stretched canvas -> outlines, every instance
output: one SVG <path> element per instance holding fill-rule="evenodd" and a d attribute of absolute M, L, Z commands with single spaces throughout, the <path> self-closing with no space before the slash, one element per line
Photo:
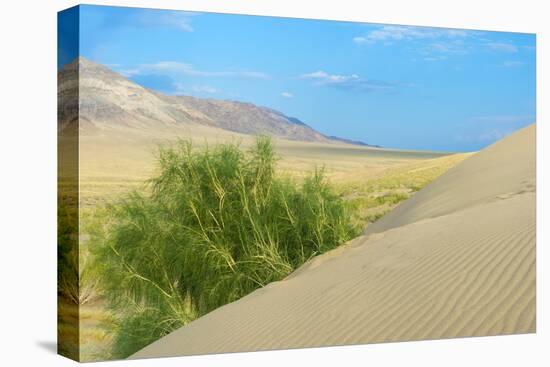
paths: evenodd
<path fill-rule="evenodd" d="M 458 29 L 84 5 L 61 11 L 58 18 L 58 353 L 79 361 L 257 351 L 524 333 L 535 333 L 535 171 L 535 78 L 536 40 L 534 34 Z"/>

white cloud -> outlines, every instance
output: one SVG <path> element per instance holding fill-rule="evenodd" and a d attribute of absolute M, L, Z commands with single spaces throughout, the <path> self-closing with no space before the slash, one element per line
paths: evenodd
<path fill-rule="evenodd" d="M 358 36 L 353 38 L 353 42 L 354 42 L 358 44 L 363 44 L 368 42 L 368 39 L 366 37 L 360 36 Z"/>
<path fill-rule="evenodd" d="M 448 56 L 453 55 L 463 55 L 467 54 L 471 51 L 471 47 L 464 42 L 463 40 L 459 39 L 453 40 L 440 40 L 426 44 L 425 46 L 418 48 L 417 52 L 424 56 L 424 60 L 429 61 L 439 61 L 447 59 Z"/>
<path fill-rule="evenodd" d="M 448 58 L 445 56 L 439 55 L 441 56 L 430 56 L 424 57 L 424 60 L 427 61 L 433 62 L 445 60 Z"/>
<path fill-rule="evenodd" d="M 457 135 L 454 137 L 456 141 L 462 142 L 473 143 L 491 143 L 500 140 L 510 134 L 515 130 L 513 129 L 501 129 L 495 128 L 476 133 L 474 132 L 463 134 Z"/>
<path fill-rule="evenodd" d="M 530 122 L 534 121 L 534 117 L 529 115 L 490 115 L 486 116 L 473 116 L 470 120 L 477 123 L 483 123 L 504 124 L 511 124 L 525 122 Z"/>
<path fill-rule="evenodd" d="M 163 74 L 175 76 L 179 76 L 183 75 L 187 76 L 206 77 L 218 77 L 262 79 L 270 79 L 269 75 L 265 73 L 256 71 L 205 71 L 194 68 L 192 64 L 174 61 L 163 61 L 151 64 L 142 64 L 130 69 L 120 70 L 121 73 L 126 76 L 132 76 L 146 74 Z"/>
<path fill-rule="evenodd" d="M 205 85 L 200 85 L 196 86 L 193 86 L 192 89 L 193 91 L 198 92 L 202 92 L 212 94 L 219 93 L 219 91 L 218 89 L 211 86 Z"/>
<path fill-rule="evenodd" d="M 160 19 L 167 25 L 186 32 L 193 32 L 194 30 L 191 24 L 190 14 L 186 12 L 171 12 L 170 14 L 165 16 L 164 19 Z"/>
<path fill-rule="evenodd" d="M 478 140 L 483 141 L 488 141 L 492 142 L 493 141 L 497 141 L 505 137 L 510 134 L 511 134 L 512 131 L 508 129 L 509 130 L 504 130 L 494 129 L 483 133 L 479 135 Z"/>
<path fill-rule="evenodd" d="M 295 96 L 291 93 L 286 91 L 283 91 L 281 94 L 282 97 L 287 98 L 292 98 Z"/>
<path fill-rule="evenodd" d="M 427 42 L 418 48 L 417 52 L 424 56 L 424 61 L 440 61 L 447 58 L 441 54 L 454 54 L 459 55 L 468 53 L 470 47 L 464 42 L 464 38 L 474 36 L 475 32 L 466 30 L 422 27 L 410 26 L 393 26 L 387 25 L 375 29 L 363 35 L 352 38 L 354 42 L 359 45 L 381 42 L 385 44 L 390 44 L 400 41 L 423 40 Z"/>
<path fill-rule="evenodd" d="M 356 74 L 343 75 L 337 74 L 330 74 L 324 71 L 320 70 L 314 72 L 303 74 L 298 77 L 300 79 L 309 80 L 313 81 L 316 85 L 332 87 L 340 89 L 365 92 L 376 91 L 388 91 L 396 88 L 399 84 L 384 81 L 365 79 Z"/>
<path fill-rule="evenodd" d="M 326 72 L 322 71 L 315 71 L 317 72 L 308 73 L 300 75 L 299 78 L 304 79 L 314 79 L 325 78 L 329 75 Z"/>
<path fill-rule="evenodd" d="M 185 95 L 198 93 L 205 94 L 212 94 L 221 93 L 222 91 L 214 87 L 207 85 L 191 85 L 191 86 L 181 82 L 174 82 L 174 87 L 173 94 L 187 94 Z"/>
<path fill-rule="evenodd" d="M 520 67 L 524 65 L 524 62 L 520 61 L 506 61 L 502 63 L 502 66 L 509 68 Z"/>
<path fill-rule="evenodd" d="M 517 53 L 519 48 L 515 45 L 510 43 L 500 42 L 490 42 L 486 44 L 491 50 L 496 51 L 511 53 Z"/>
<path fill-rule="evenodd" d="M 358 74 L 345 75 L 329 74 L 323 71 L 318 71 L 310 73 L 300 75 L 300 79 L 313 79 L 323 83 L 343 83 L 352 80 L 358 80 L 359 78 Z"/>
<path fill-rule="evenodd" d="M 465 44 L 462 40 L 449 40 L 451 41 L 440 42 L 436 42 L 432 43 L 428 46 L 431 51 L 435 51 L 440 53 L 453 54 L 464 54 L 468 52 L 467 48 Z"/>
<path fill-rule="evenodd" d="M 192 26 L 192 17 L 200 13 L 181 11 L 166 11 L 156 12 L 152 13 L 148 11 L 144 11 L 139 15 L 139 19 L 143 25 L 156 27 L 157 26 L 164 26 L 176 29 L 185 32 L 193 32 L 194 30 Z"/>
<path fill-rule="evenodd" d="M 411 26 L 405 26 L 385 25 L 371 31 L 364 35 L 358 36 L 353 38 L 353 41 L 358 44 L 373 43 L 381 41 L 387 42 L 403 40 L 422 39 L 454 38 L 466 37 L 470 35 L 470 31 L 455 29 L 434 28 Z"/>

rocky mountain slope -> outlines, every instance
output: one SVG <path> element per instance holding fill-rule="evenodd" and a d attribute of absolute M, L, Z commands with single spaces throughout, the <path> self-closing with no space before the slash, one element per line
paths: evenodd
<path fill-rule="evenodd" d="M 175 96 L 162 94 L 143 87 L 102 65 L 93 62 L 83 57 L 79 58 L 58 71 L 60 129 L 75 122 L 80 111 L 80 134 L 90 134 L 113 129 L 141 129 L 152 130 L 182 127 L 191 128 L 197 125 L 207 126 L 250 135 L 266 134 L 291 140 L 322 142 L 335 142 L 355 144 L 364 144 L 334 137 L 325 136 L 299 120 L 272 109 L 248 103 L 226 100 L 204 99 L 187 96 Z"/>

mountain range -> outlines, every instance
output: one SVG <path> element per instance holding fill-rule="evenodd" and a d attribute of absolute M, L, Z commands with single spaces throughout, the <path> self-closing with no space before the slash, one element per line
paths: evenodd
<path fill-rule="evenodd" d="M 82 57 L 78 58 L 58 71 L 58 98 L 59 130 L 75 124 L 79 120 L 80 134 L 93 134 L 111 130 L 129 129 L 148 130 L 154 131 L 159 129 L 184 127 L 188 129 L 198 125 L 249 135 L 264 134 L 290 140 L 361 145 L 365 143 L 322 134 L 297 118 L 291 117 L 273 109 L 244 102 L 215 99 L 207 99 L 181 95 L 168 95 L 143 87 L 106 67 Z"/>

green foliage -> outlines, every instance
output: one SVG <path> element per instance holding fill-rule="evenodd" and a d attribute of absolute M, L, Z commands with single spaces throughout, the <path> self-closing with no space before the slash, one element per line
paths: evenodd
<path fill-rule="evenodd" d="M 77 205 L 72 205 L 60 204 L 58 208 L 58 229 L 57 233 L 58 249 L 58 295 L 68 301 L 78 305 L 84 304 L 94 299 L 97 293 L 97 280 L 92 268 L 86 247 L 82 246 L 79 240 L 78 209 Z"/>
<path fill-rule="evenodd" d="M 321 170 L 316 170 L 299 184 L 287 177 L 275 176 L 276 159 L 271 139 L 259 136 L 254 148 L 245 154 L 234 144 L 219 145 L 212 149 L 195 151 L 190 142 L 181 141 L 173 147 L 161 149 L 159 153 L 159 173 L 150 182 L 151 192 L 147 195 L 134 192 L 118 204 L 108 207 L 101 221 L 104 225 L 96 228 L 92 235 L 96 271 L 100 275 L 103 288 L 115 313 L 119 315 L 114 343 L 114 357 L 125 357 L 173 330 L 223 305 L 236 300 L 266 284 L 282 279 L 313 256 L 327 251 L 358 235 L 359 229 L 351 224 L 351 211 L 345 202 L 335 194 Z"/>
<path fill-rule="evenodd" d="M 378 220 L 382 217 L 388 212 L 383 210 L 378 212 L 370 214 L 366 214 L 363 219 L 365 221 L 369 223 L 373 223 Z"/>
<path fill-rule="evenodd" d="M 408 164 L 403 164 L 385 170 L 380 174 L 371 177 L 359 174 L 358 177 L 349 179 L 337 186 L 337 191 L 353 209 L 354 216 L 351 221 L 359 226 L 366 227 L 379 219 L 401 202 L 408 198 L 458 163 L 470 156 L 470 154 L 455 154 L 436 158 L 419 161 Z"/>
<path fill-rule="evenodd" d="M 75 210 L 71 207 L 63 204 L 58 205 L 57 251 L 58 261 L 58 295 L 78 305 L 79 299 L 78 284 L 79 280 L 78 271 L 79 271 L 78 256 L 78 217 Z"/>

